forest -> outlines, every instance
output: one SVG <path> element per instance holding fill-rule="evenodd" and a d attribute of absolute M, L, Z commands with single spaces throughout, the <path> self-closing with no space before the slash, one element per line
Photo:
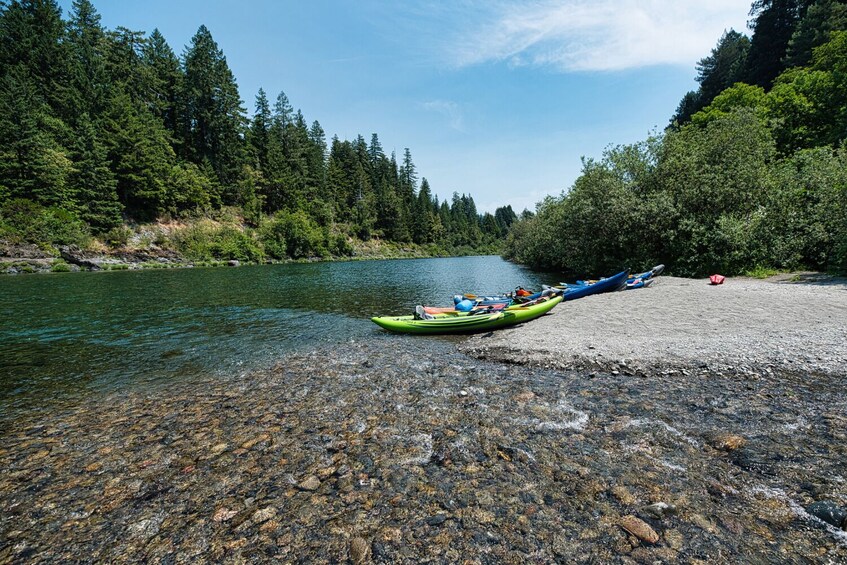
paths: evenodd
<path fill-rule="evenodd" d="M 123 28 L 105 29 L 91 1 L 75 0 L 66 20 L 55 0 L 16 0 L 0 3 L 0 240 L 13 243 L 33 243 L 47 250 L 62 245 L 123 247 L 130 243 L 174 248 L 189 258 L 254 261 L 350 256 L 362 242 L 377 241 L 415 248 L 428 255 L 496 251 L 516 217 L 510 206 L 480 215 L 470 194 L 453 193 L 451 200 L 440 200 L 417 169 L 408 147 L 401 156 L 385 153 L 377 134 L 352 140 L 329 139 L 317 119 L 310 124 L 282 92 L 270 97 L 260 89 L 249 115 L 222 50 L 203 24 L 179 57 L 158 30 L 147 33 Z"/>
<path fill-rule="evenodd" d="M 778 271 L 809 269 L 847 273 L 847 8 L 844 0 L 755 0 L 749 10 L 751 37 L 731 29 L 725 32 L 710 53 L 696 64 L 698 89 L 684 95 L 667 128 L 636 144 L 608 147 L 600 159 L 583 159 L 582 173 L 568 191 L 540 202 L 535 213 L 512 225 L 503 256 L 525 264 L 582 274 L 601 275 L 628 267 L 640 269 L 664 262 L 671 273 L 683 276 L 701 276 L 714 273 L 762 276 Z"/>

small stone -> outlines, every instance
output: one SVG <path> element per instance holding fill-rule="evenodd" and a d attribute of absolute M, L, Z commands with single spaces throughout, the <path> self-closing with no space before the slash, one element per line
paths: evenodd
<path fill-rule="evenodd" d="M 442 524 L 446 521 L 447 517 L 445 514 L 437 514 L 426 519 L 427 524 L 433 526 L 437 526 Z"/>
<path fill-rule="evenodd" d="M 708 436 L 707 439 L 708 443 L 714 448 L 722 451 L 729 452 L 734 451 L 742 447 L 746 444 L 746 440 L 741 436 L 725 433 L 718 433 Z"/>
<path fill-rule="evenodd" d="M 271 506 L 258 510 L 253 514 L 252 519 L 253 523 L 262 523 L 274 517 L 277 513 L 277 509 Z"/>
<path fill-rule="evenodd" d="M 299 489 L 307 491 L 315 491 L 321 486 L 321 481 L 315 475 L 311 475 L 302 481 L 297 485 Z"/>
<path fill-rule="evenodd" d="M 664 532 L 664 538 L 669 547 L 677 551 L 682 551 L 684 544 L 684 539 L 682 535 L 677 529 L 672 529 Z"/>
<path fill-rule="evenodd" d="M 227 449 L 229 444 L 225 443 L 219 443 L 212 447 L 210 451 L 212 455 L 217 455 L 221 453 Z"/>
<path fill-rule="evenodd" d="M 674 505 L 661 502 L 659 502 L 642 507 L 640 512 L 657 519 L 662 519 L 668 515 L 675 514 L 677 510 Z"/>
<path fill-rule="evenodd" d="M 529 402 L 535 398 L 535 394 L 530 391 L 525 391 L 518 394 L 514 397 L 515 401 L 522 403 Z"/>
<path fill-rule="evenodd" d="M 647 543 L 654 544 L 659 541 L 659 535 L 644 521 L 632 515 L 626 515 L 618 521 L 618 525 L 623 529 L 634 536 Z"/>
<path fill-rule="evenodd" d="M 468 392 L 465 390 L 463 389 L 458 392 L 459 396 L 464 397 L 468 396 Z"/>
<path fill-rule="evenodd" d="M 220 507 L 214 514 L 212 519 L 216 522 L 224 522 L 229 520 L 233 518 L 239 511 L 229 509 L 224 507 Z"/>
<path fill-rule="evenodd" d="M 366 562 L 369 558 L 370 548 L 368 542 L 364 539 L 360 537 L 351 539 L 349 552 L 351 561 L 355 564 L 361 564 Z"/>
<path fill-rule="evenodd" d="M 622 504 L 629 506 L 635 504 L 636 498 L 630 493 L 626 487 L 620 486 L 616 486 L 611 489 L 612 495 Z"/>

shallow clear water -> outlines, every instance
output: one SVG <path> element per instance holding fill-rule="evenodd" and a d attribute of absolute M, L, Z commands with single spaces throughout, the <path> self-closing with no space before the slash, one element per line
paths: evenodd
<path fill-rule="evenodd" d="M 43 406 L 51 401 L 88 392 L 167 383 L 210 374 L 224 376 L 266 367 L 280 360 L 286 352 L 329 344 L 365 340 L 422 339 L 389 335 L 369 321 L 370 316 L 409 313 L 416 304 L 446 305 L 457 292 L 495 293 L 510 290 L 518 285 L 535 288 L 558 280 L 558 275 L 533 272 L 493 256 L 474 257 L 253 266 L 230 269 L 182 269 L 0 277 L 0 414 L 16 409 Z"/>

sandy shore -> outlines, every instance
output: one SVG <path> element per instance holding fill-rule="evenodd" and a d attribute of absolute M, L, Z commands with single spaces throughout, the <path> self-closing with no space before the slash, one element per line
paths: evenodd
<path fill-rule="evenodd" d="M 707 281 L 660 276 L 652 287 L 640 290 L 599 295 L 564 303 L 548 315 L 531 323 L 505 331 L 473 337 L 459 348 L 477 358 L 563 368 L 591 368 L 637 374 L 660 370 L 695 370 L 735 373 L 794 372 L 841 375 L 847 374 L 847 284 L 842 280 L 809 278 L 810 282 L 764 281 L 753 279 L 728 279 L 724 285 L 710 286 Z"/>

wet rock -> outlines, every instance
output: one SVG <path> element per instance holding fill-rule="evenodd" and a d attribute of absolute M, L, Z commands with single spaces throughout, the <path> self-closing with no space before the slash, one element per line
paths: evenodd
<path fill-rule="evenodd" d="M 370 546 L 364 538 L 356 537 L 351 540 L 349 548 L 350 560 L 357 565 L 365 563 L 369 560 L 370 550 Z"/>
<path fill-rule="evenodd" d="M 707 436 L 707 441 L 713 448 L 727 452 L 731 452 L 743 447 L 746 443 L 746 439 L 738 435 L 726 433 L 715 433 Z"/>
<path fill-rule="evenodd" d="M 277 515 L 277 509 L 273 507 L 268 507 L 258 510 L 253 514 L 251 518 L 254 523 L 262 523 L 267 521 Z"/>
<path fill-rule="evenodd" d="M 806 510 L 809 514 L 833 526 L 847 530 L 847 508 L 841 506 L 831 501 L 818 501 L 809 505 Z"/>
<path fill-rule="evenodd" d="M 297 485 L 300 490 L 307 491 L 316 491 L 320 487 L 321 483 L 320 479 L 314 475 L 310 475 L 303 480 Z"/>
<path fill-rule="evenodd" d="M 643 507 L 638 511 L 644 515 L 661 520 L 662 519 L 669 515 L 675 514 L 677 511 L 677 506 L 663 502 L 658 502 Z"/>
<path fill-rule="evenodd" d="M 431 526 L 438 526 L 443 524 L 447 519 L 446 514 L 437 514 L 426 519 L 427 524 Z"/>
<path fill-rule="evenodd" d="M 634 536 L 647 543 L 654 544 L 659 541 L 659 536 L 652 527 L 642 520 L 632 515 L 628 515 L 623 517 L 618 521 L 618 525 L 623 529 Z"/>
<path fill-rule="evenodd" d="M 214 522 L 225 522 L 230 520 L 239 513 L 238 511 L 223 507 L 216 510 L 212 518 Z"/>
<path fill-rule="evenodd" d="M 616 486 L 611 489 L 612 494 L 622 505 L 630 506 L 636 503 L 636 499 L 629 491 L 626 487 L 620 486 Z"/>

